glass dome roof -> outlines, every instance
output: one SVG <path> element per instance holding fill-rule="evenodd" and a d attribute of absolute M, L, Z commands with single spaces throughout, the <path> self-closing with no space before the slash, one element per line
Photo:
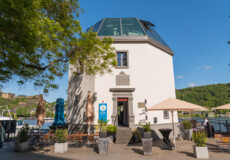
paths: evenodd
<path fill-rule="evenodd" d="M 167 44 L 154 29 L 154 25 L 151 22 L 137 19 L 138 18 L 104 18 L 89 28 L 88 27 L 87 31 L 91 30 L 98 33 L 98 36 L 144 36 L 148 36 L 148 38 L 153 39 L 168 48 L 170 47 Z"/>

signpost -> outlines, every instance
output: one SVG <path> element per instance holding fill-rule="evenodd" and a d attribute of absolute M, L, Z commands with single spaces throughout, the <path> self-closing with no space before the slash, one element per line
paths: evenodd
<path fill-rule="evenodd" d="M 100 103 L 99 106 L 99 120 L 100 120 L 104 119 L 102 120 L 107 121 L 107 103 Z"/>

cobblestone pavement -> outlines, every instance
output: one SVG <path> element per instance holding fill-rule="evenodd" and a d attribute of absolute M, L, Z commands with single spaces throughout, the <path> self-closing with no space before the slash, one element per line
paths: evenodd
<path fill-rule="evenodd" d="M 193 142 L 189 141 L 177 141 L 177 151 L 163 150 L 161 148 L 162 144 L 162 140 L 158 140 L 153 142 L 152 150 L 153 152 L 152 156 L 144 156 L 142 150 L 141 144 L 135 145 L 130 145 L 110 144 L 108 152 L 106 155 L 100 155 L 92 148 L 85 148 L 87 147 L 79 148 L 69 148 L 68 152 L 63 154 L 57 154 L 53 153 L 53 147 L 47 147 L 40 149 L 36 148 L 30 151 L 25 152 L 21 153 L 17 153 L 13 152 L 14 143 L 5 143 L 3 148 L 0 151 L 0 160 L 55 160 L 86 160 L 90 159 L 97 160 L 141 160 L 146 159 L 146 160 L 150 159 L 159 160 L 186 160 L 195 159 L 193 152 Z M 207 145 L 209 149 L 209 159 L 214 160 L 230 160 L 230 153 L 223 153 L 219 152 L 215 143 L 215 139 L 208 139 Z"/>

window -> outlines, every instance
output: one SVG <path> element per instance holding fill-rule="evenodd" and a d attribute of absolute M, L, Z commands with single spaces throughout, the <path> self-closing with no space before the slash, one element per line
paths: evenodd
<path fill-rule="evenodd" d="M 169 111 L 163 111 L 164 119 L 169 119 Z"/>
<path fill-rule="evenodd" d="M 128 57 L 127 52 L 117 52 L 117 64 L 118 62 L 117 68 L 128 68 Z"/>

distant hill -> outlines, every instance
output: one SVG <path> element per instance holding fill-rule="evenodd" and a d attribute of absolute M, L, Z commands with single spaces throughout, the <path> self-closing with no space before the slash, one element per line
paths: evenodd
<path fill-rule="evenodd" d="M 179 99 L 183 100 L 196 104 L 206 107 L 209 109 L 222 105 L 229 103 L 230 103 L 230 83 L 226 83 L 228 84 L 218 84 L 202 86 L 194 87 L 190 88 L 180 89 L 176 90 L 176 97 Z"/>
<path fill-rule="evenodd" d="M 24 116 L 28 115 L 29 117 L 29 114 L 33 113 L 34 116 L 37 106 L 38 100 L 38 96 L 17 96 L 19 97 L 11 98 L 6 98 L 0 97 L 0 115 L 5 108 L 6 104 L 11 112 L 20 114 Z M 50 103 L 45 101 L 45 107 L 47 111 L 53 112 L 54 110 L 55 102 Z"/>

